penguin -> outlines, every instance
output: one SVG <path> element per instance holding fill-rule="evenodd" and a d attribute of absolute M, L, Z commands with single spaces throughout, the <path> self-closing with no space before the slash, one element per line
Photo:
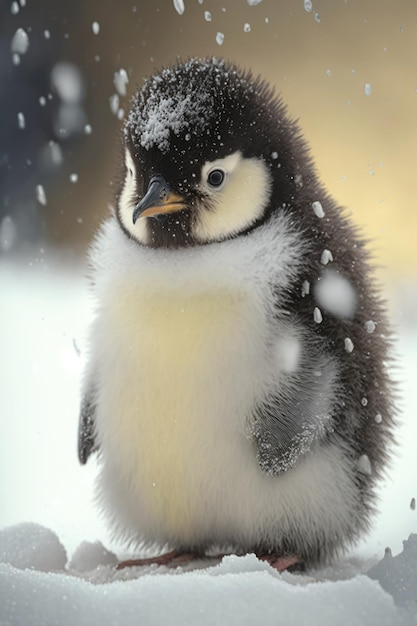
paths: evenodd
<path fill-rule="evenodd" d="M 372 263 L 364 238 L 343 209 L 336 204 L 318 177 L 307 144 L 283 102 L 263 79 L 221 58 L 192 58 L 167 67 L 147 78 L 133 99 L 121 136 L 121 173 L 113 211 L 90 246 L 89 265 L 97 312 L 90 333 L 90 354 L 84 377 L 78 449 L 82 465 L 94 453 L 98 454 L 97 501 L 116 540 L 157 551 L 161 556 L 136 562 L 177 563 L 194 556 L 227 551 L 239 554 L 254 553 L 277 569 L 318 567 L 338 558 L 369 530 L 377 505 L 376 488 L 388 465 L 395 431 L 395 388 L 390 376 L 391 343 L 386 307 L 372 273 Z"/>

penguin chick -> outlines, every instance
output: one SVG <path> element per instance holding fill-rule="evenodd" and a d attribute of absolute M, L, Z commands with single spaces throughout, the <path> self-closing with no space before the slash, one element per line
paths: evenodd
<path fill-rule="evenodd" d="M 394 421 L 393 390 L 386 368 L 389 350 L 385 309 L 371 277 L 368 255 L 361 235 L 321 185 L 297 125 L 289 118 L 285 107 L 265 82 L 220 59 L 180 61 L 148 79 L 134 99 L 123 130 L 121 181 L 114 214 L 104 224 L 91 248 L 90 263 L 97 310 L 91 333 L 91 355 L 86 373 L 79 436 L 79 457 L 82 464 L 97 450 L 100 470 L 97 485 L 98 500 L 117 539 L 144 546 L 170 547 L 177 554 L 229 548 L 239 553 L 253 552 L 281 568 L 296 562 L 310 566 L 325 563 L 342 552 L 368 530 L 375 505 L 375 488 L 388 459 Z"/>

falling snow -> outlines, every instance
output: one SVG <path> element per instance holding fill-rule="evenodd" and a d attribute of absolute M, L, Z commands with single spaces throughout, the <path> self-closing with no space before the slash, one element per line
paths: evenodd
<path fill-rule="evenodd" d="M 95 20 L 92 24 L 92 30 L 93 34 L 98 35 L 100 31 L 100 24 L 96 21 Z"/>
<path fill-rule="evenodd" d="M 127 73 L 125 69 L 121 68 L 119 71 L 114 73 L 113 82 L 117 92 L 121 96 L 126 95 L 126 86 L 129 81 Z"/>
<path fill-rule="evenodd" d="M 357 307 L 357 294 L 355 289 L 349 280 L 338 272 L 331 269 L 325 269 L 321 277 L 316 283 L 314 287 L 314 295 L 319 305 L 325 310 L 340 319 L 352 319 Z"/>
<path fill-rule="evenodd" d="M 51 140 L 48 145 L 49 145 L 49 148 L 51 160 L 53 164 L 58 166 L 62 164 L 63 160 L 63 156 L 61 148 L 59 144 L 58 143 Z"/>
<path fill-rule="evenodd" d="M 39 185 L 36 186 L 36 196 L 37 200 L 41 205 L 46 206 L 47 202 L 45 191 L 43 186 L 39 184 Z"/>
<path fill-rule="evenodd" d="M 312 11 L 313 7 L 311 0 L 304 0 L 304 7 L 305 11 L 310 12 Z"/>
<path fill-rule="evenodd" d="M 205 11 L 204 13 L 204 17 L 207 22 L 210 22 L 212 20 L 212 16 L 210 11 Z"/>
<path fill-rule="evenodd" d="M 310 282 L 307 280 L 305 280 L 302 284 L 301 293 L 302 297 L 304 297 L 310 293 Z"/>
<path fill-rule="evenodd" d="M 26 32 L 23 28 L 19 28 L 15 33 L 11 41 L 11 50 L 12 54 L 17 54 L 22 55 L 26 53 L 29 47 L 29 38 Z"/>
<path fill-rule="evenodd" d="M 249 23 L 245 23 L 243 27 L 244 32 L 249 32 L 251 31 L 251 27 Z"/>
<path fill-rule="evenodd" d="M 13 1 L 11 5 L 11 13 L 14 15 L 18 14 L 20 9 L 18 2 L 14 1 Z"/>
<path fill-rule="evenodd" d="M 79 69 L 74 64 L 66 62 L 57 62 L 54 66 L 51 72 L 51 81 L 61 99 L 67 103 L 78 103 L 82 98 L 84 90 L 81 75 Z"/>
<path fill-rule="evenodd" d="M 377 424 L 380 424 L 382 421 L 382 416 L 379 412 L 378 414 L 376 414 L 374 419 Z"/>
<path fill-rule="evenodd" d="M 248 5 L 251 6 L 256 6 L 262 2 L 262 0 L 247 0 Z"/>
<path fill-rule="evenodd" d="M 219 46 L 221 46 L 223 44 L 224 40 L 224 34 L 221 32 L 217 32 L 216 37 L 216 41 Z"/>
<path fill-rule="evenodd" d="M 322 252 L 321 258 L 320 260 L 323 265 L 327 265 L 329 262 L 333 261 L 333 256 L 330 250 L 326 249 Z"/>
<path fill-rule="evenodd" d="M 86 135 L 90 135 L 92 132 L 92 126 L 90 124 L 86 124 L 84 127 L 84 132 Z"/>
<path fill-rule="evenodd" d="M 7 215 L 3 217 L 0 226 L 0 248 L 3 252 L 7 252 L 11 250 L 16 240 L 17 235 L 16 226 L 11 216 Z"/>
<path fill-rule="evenodd" d="M 376 327 L 376 325 L 374 321 L 370 320 L 365 323 L 365 328 L 367 332 L 367 333 L 371 334 L 375 331 Z"/>
<path fill-rule="evenodd" d="M 75 184 L 76 182 L 77 184 L 78 178 L 78 174 L 76 173 L 72 173 L 70 176 L 70 182 Z"/>
<path fill-rule="evenodd" d="M 322 321 L 323 320 L 321 311 L 320 310 L 318 307 L 315 307 L 313 313 L 313 318 L 316 323 L 320 324 Z"/>
<path fill-rule="evenodd" d="M 20 111 L 17 115 L 18 121 L 18 126 L 20 129 L 24 129 L 25 127 L 25 117 L 23 113 L 21 112 Z"/>
<path fill-rule="evenodd" d="M 115 115 L 117 115 L 119 108 L 120 99 L 118 94 L 113 94 L 109 99 L 110 108 L 111 112 Z"/>
<path fill-rule="evenodd" d="M 347 353 L 351 353 L 353 351 L 354 347 L 354 345 L 351 339 L 349 338 L 345 338 L 344 343 L 345 350 Z"/>
<path fill-rule="evenodd" d="M 173 0 L 173 4 L 175 9 L 179 15 L 182 15 L 184 13 L 185 9 L 184 3 L 183 0 Z"/>
<path fill-rule="evenodd" d="M 372 473 L 372 469 L 371 464 L 369 458 L 366 454 L 363 454 L 359 459 L 357 465 L 359 471 L 363 474 L 367 475 L 371 475 Z"/>
<path fill-rule="evenodd" d="M 318 218 L 323 218 L 325 215 L 322 205 L 319 201 L 316 201 L 312 203 L 312 207 L 315 214 Z"/>
<path fill-rule="evenodd" d="M 364 93 L 366 96 L 370 96 L 372 93 L 372 88 L 370 84 L 368 83 L 367 82 L 364 86 Z"/>

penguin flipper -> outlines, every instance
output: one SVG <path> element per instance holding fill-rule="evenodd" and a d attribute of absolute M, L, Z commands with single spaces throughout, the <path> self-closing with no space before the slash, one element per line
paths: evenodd
<path fill-rule="evenodd" d="M 96 409 L 94 397 L 94 394 L 90 392 L 84 396 L 82 401 L 79 421 L 78 440 L 78 457 L 81 464 L 85 465 L 89 457 L 94 451 L 98 450 L 98 447 L 95 436 L 95 413 Z"/>
<path fill-rule="evenodd" d="M 326 434 L 334 429 L 334 415 L 337 409 L 335 400 L 338 377 L 337 368 L 331 360 L 315 359 L 301 369 L 295 376 L 291 376 L 287 384 L 270 396 L 257 409 L 255 415 L 254 437 L 258 448 L 258 461 L 262 470 L 271 475 L 281 474 L 294 466 L 300 456 L 309 452 L 316 442 L 325 438 Z"/>

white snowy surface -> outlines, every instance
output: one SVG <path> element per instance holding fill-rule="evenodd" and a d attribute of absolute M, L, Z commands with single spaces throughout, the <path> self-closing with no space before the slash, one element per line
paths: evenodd
<path fill-rule="evenodd" d="M 0 372 L 2 404 L 0 426 L 0 625 L 8 626 L 57 624 L 61 626 L 158 624 L 286 624 L 354 625 L 417 624 L 417 536 L 408 536 L 417 532 L 417 511 L 409 506 L 417 491 L 417 463 L 414 450 L 417 432 L 415 389 L 417 370 L 417 330 L 404 324 L 398 343 L 399 373 L 404 408 L 398 448 L 388 482 L 381 487 L 381 510 L 372 533 L 353 551 L 340 562 L 326 568 L 297 575 L 280 575 L 251 555 L 244 557 L 225 557 L 219 565 L 208 561 L 177 569 L 153 566 L 115 570 L 116 557 L 127 557 L 121 546 L 112 545 L 92 502 L 95 464 L 79 467 L 76 456 L 76 445 L 80 376 L 86 353 L 85 336 L 92 309 L 81 267 L 70 270 L 54 259 L 45 260 L 41 254 L 25 263 L 0 262 L 0 341 L 1 349 Z M 384 555 L 386 545 L 392 548 Z"/>

